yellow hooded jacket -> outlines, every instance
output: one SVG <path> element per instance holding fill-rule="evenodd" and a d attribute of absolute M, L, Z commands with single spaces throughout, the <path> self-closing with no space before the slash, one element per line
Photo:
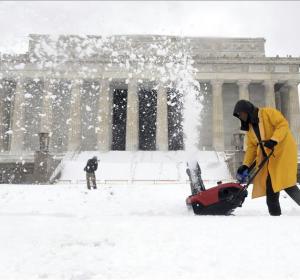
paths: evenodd
<path fill-rule="evenodd" d="M 289 128 L 288 122 L 280 112 L 273 108 L 260 108 L 258 113 L 259 123 L 259 129 L 262 141 L 265 140 L 275 140 L 278 144 L 274 147 L 274 152 L 269 161 L 258 174 L 254 180 L 254 185 L 252 195 L 252 199 L 266 195 L 266 180 L 269 172 L 270 175 L 274 192 L 278 192 L 289 187 L 296 185 L 297 169 L 297 144 Z M 249 167 L 254 160 L 256 160 L 256 166 L 263 160 L 263 154 L 258 143 L 259 142 L 251 124 L 250 125 L 246 137 L 246 143 L 247 147 L 243 163 Z M 271 152 L 271 150 L 265 147 L 265 150 L 267 154 Z"/>

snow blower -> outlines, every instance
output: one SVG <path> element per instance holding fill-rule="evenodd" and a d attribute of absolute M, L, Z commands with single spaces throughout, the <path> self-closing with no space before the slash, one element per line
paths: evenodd
<path fill-rule="evenodd" d="M 237 207 L 241 207 L 248 194 L 247 189 L 257 175 L 269 159 L 273 153 L 273 149 L 270 154 L 264 158 L 257 167 L 255 161 L 252 163 L 248 170 L 237 176 L 237 182 L 223 183 L 221 181 L 217 182 L 217 186 L 211 188 L 206 190 L 201 175 L 201 169 L 198 162 L 191 164 L 188 163 L 186 171 L 189 178 L 192 194 L 186 200 L 187 207 L 191 207 L 196 215 L 230 215 Z"/>

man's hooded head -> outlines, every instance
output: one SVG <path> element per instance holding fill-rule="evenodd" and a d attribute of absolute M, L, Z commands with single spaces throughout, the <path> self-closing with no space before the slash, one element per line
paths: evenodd
<path fill-rule="evenodd" d="M 249 129 L 249 124 L 256 124 L 259 122 L 258 115 L 258 108 L 256 107 L 250 102 L 246 100 L 239 100 L 236 104 L 234 108 L 233 115 L 234 116 L 240 119 L 241 123 L 241 130 L 248 131 Z M 245 116 L 246 114 L 246 119 L 244 119 L 240 116 Z"/>

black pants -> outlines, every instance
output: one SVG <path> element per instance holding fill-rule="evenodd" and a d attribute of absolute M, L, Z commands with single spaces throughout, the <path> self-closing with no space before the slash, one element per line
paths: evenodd
<path fill-rule="evenodd" d="M 272 186 L 271 178 L 269 174 L 268 175 L 266 183 L 266 199 L 268 208 L 270 215 L 275 216 L 280 216 L 281 214 L 281 209 L 279 201 L 280 192 L 274 193 Z M 286 193 L 300 206 L 300 189 L 296 186 L 292 186 L 292 187 L 285 189 Z"/>
<path fill-rule="evenodd" d="M 96 183 L 96 179 L 95 174 L 94 172 L 88 173 L 90 172 L 86 172 L 87 188 L 90 189 L 91 189 L 92 186 L 95 190 L 97 188 Z"/>

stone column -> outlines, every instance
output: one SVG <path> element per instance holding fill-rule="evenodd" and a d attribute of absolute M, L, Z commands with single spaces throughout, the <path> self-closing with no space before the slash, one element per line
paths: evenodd
<path fill-rule="evenodd" d="M 126 131 L 126 150 L 133 151 L 138 150 L 139 146 L 139 110 L 138 91 L 138 87 L 137 80 L 132 78 L 129 82 L 128 87 L 127 109 Z"/>
<path fill-rule="evenodd" d="M 211 81 L 212 89 L 213 111 L 213 147 L 214 147 L 216 151 L 220 151 L 224 150 L 224 135 L 223 114 L 223 106 L 222 91 L 223 81 L 219 80 Z"/>
<path fill-rule="evenodd" d="M 265 106 L 267 107 L 271 107 L 276 108 L 275 97 L 274 86 L 276 82 L 272 80 L 265 80 L 263 83 L 263 84 L 265 88 Z"/>
<path fill-rule="evenodd" d="M 70 124 L 68 136 L 68 151 L 77 151 L 80 149 L 81 141 L 81 87 L 81 81 L 77 80 L 73 80 L 75 81 L 72 81 L 72 85 L 70 113 Z"/>
<path fill-rule="evenodd" d="M 250 81 L 248 80 L 239 80 L 237 83 L 237 84 L 239 87 L 239 100 L 243 99 L 244 100 L 249 100 L 249 87 Z"/>
<path fill-rule="evenodd" d="M 24 135 L 25 127 L 24 129 L 25 115 L 24 117 L 25 111 L 25 82 L 22 78 L 21 80 L 17 81 L 16 90 L 14 96 L 14 102 L 12 116 L 11 127 L 12 135 L 11 133 L 10 144 L 10 152 L 13 153 L 18 153 L 22 152 L 24 145 Z"/>
<path fill-rule="evenodd" d="M 4 151 L 5 147 L 4 146 L 5 133 L 4 120 L 4 100 L 5 96 L 4 85 L 3 80 L 0 80 L 0 151 Z"/>
<path fill-rule="evenodd" d="M 100 87 L 99 101 L 98 110 L 99 114 L 98 121 L 97 134 L 98 150 L 103 151 L 107 151 L 111 150 L 112 128 L 112 98 L 110 88 L 110 83 L 108 79 L 102 79 Z"/>
<path fill-rule="evenodd" d="M 168 151 L 168 114 L 167 95 L 167 91 L 166 89 L 162 84 L 158 85 L 157 96 L 157 104 L 156 135 L 156 150 L 164 151 Z"/>
<path fill-rule="evenodd" d="M 288 108 L 289 124 L 292 132 L 297 142 L 298 146 L 299 149 L 300 147 L 300 115 L 299 100 L 298 87 L 299 81 L 288 81 L 289 93 L 289 101 Z"/>
<path fill-rule="evenodd" d="M 287 84 L 282 84 L 276 93 L 275 92 L 276 109 L 280 111 L 289 122 L 290 122 L 289 107 L 289 85 Z M 279 99 L 278 97 L 279 95 Z"/>
<path fill-rule="evenodd" d="M 41 121 L 40 132 L 46 132 L 51 134 L 52 128 L 51 130 L 52 124 L 52 100 L 51 95 L 52 97 L 51 86 L 51 80 L 48 78 L 44 78 L 44 87 L 42 111 Z"/>
<path fill-rule="evenodd" d="M 278 91 L 276 91 L 275 94 L 275 101 L 276 109 L 282 112 L 282 101 L 281 94 L 280 90 Z"/>

